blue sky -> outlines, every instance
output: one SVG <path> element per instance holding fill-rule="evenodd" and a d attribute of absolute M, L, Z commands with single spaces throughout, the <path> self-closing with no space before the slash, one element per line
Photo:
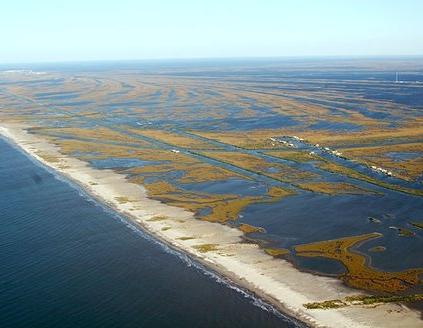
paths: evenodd
<path fill-rule="evenodd" d="M 220 57 L 376 55 L 423 55 L 423 0 L 238 0 L 212 0 L 208 1 L 194 0 L 155 1 L 131 0 L 110 1 L 104 0 L 26 0 L 3 0 L 0 9 L 0 63 L 21 62 L 91 60 Z"/>

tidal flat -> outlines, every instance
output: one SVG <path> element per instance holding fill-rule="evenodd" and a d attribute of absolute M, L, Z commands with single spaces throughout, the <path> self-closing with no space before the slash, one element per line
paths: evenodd
<path fill-rule="evenodd" d="M 327 280 L 326 294 L 341 290 L 345 297 L 362 293 L 392 298 L 395 302 L 382 302 L 373 310 L 375 318 L 405 296 L 409 307 L 418 309 L 422 284 L 423 260 L 421 254 L 423 235 L 420 222 L 423 216 L 423 59 L 338 60 L 332 62 L 328 59 L 314 63 L 260 62 L 203 67 L 195 63 L 149 65 L 135 62 L 123 71 L 118 64 L 100 70 L 80 69 L 76 66 L 63 71 L 60 67 L 46 66 L 42 75 L 0 72 L 0 117 L 3 133 L 45 164 L 80 182 L 104 201 L 104 191 L 110 179 L 119 179 L 119 184 L 108 202 L 137 221 L 137 211 L 150 211 L 139 225 L 187 252 L 195 254 L 235 280 L 240 280 L 237 269 L 228 260 L 247 255 L 249 249 L 254 255 L 260 274 L 291 286 L 284 278 L 285 266 L 292 269 L 292 277 L 304 275 Z M 328 301 L 317 291 L 296 290 L 306 299 L 298 299 L 294 305 L 276 295 L 269 296 L 280 301 L 281 307 L 309 324 L 330 322 L 327 312 L 354 320 L 352 315 L 360 306 L 350 310 L 348 301 L 341 309 L 325 310 L 323 315 L 303 305 Z M 245 284 L 267 299 L 268 290 L 250 275 Z M 406 68 L 414 78 L 399 84 L 394 82 L 395 72 Z M 391 311 L 392 322 L 409 312 Z M 227 239 L 210 237 L 223 228 Z M 269 271 L 257 263 L 269 263 Z M 409 95 L 411 101 L 404 101 L 404 95 Z"/>

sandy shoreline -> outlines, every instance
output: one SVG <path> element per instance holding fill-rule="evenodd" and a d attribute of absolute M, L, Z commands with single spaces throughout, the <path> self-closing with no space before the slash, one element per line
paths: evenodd
<path fill-rule="evenodd" d="M 302 304 L 340 298 L 363 293 L 348 288 L 334 278 L 322 277 L 299 271 L 288 262 L 281 259 L 276 259 L 266 254 L 256 245 L 242 242 L 242 232 L 224 225 L 197 220 L 193 217 L 192 213 L 180 208 L 170 206 L 148 198 L 145 190 L 138 185 L 128 182 L 125 177 L 111 170 L 100 170 L 89 167 L 85 162 L 62 155 L 54 145 L 39 137 L 27 133 L 22 125 L 0 123 L 0 133 L 21 148 L 24 152 L 77 184 L 94 197 L 117 211 L 149 233 L 172 247 L 191 256 L 203 264 L 268 302 L 281 311 L 313 327 L 421 327 L 423 322 L 418 312 L 397 304 L 386 304 L 371 309 L 358 306 L 327 310 L 307 310 Z M 201 252 L 198 246 L 210 244 L 217 245 L 216 250 Z M 49 158 L 59 158 L 59 160 L 49 160 Z"/>

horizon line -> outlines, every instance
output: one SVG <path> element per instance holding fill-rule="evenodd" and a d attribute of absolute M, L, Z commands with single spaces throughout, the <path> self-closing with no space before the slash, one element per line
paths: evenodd
<path fill-rule="evenodd" d="M 105 63 L 120 62 L 171 62 L 186 61 L 217 60 L 215 61 L 224 60 L 277 60 L 300 59 L 377 59 L 396 59 L 419 58 L 423 58 L 423 54 L 396 54 L 394 55 L 291 55 L 269 56 L 226 56 L 208 57 L 204 56 L 198 57 L 165 57 L 151 58 L 117 59 L 86 59 L 44 60 L 13 62 L 0 62 L 0 66 L 15 65 L 47 64 L 61 64 L 84 63 L 94 63 L 101 62 Z"/>

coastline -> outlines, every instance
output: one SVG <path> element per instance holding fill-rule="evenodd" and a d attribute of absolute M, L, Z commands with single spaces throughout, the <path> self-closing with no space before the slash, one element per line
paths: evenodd
<path fill-rule="evenodd" d="M 169 246 L 189 255 L 202 264 L 269 303 L 279 310 L 313 327 L 399 327 L 417 327 L 423 324 L 419 313 L 401 305 L 393 304 L 386 304 L 370 309 L 360 306 L 326 310 L 306 309 L 302 304 L 342 298 L 363 293 L 344 286 L 340 281 L 334 278 L 323 277 L 299 271 L 288 262 L 282 259 L 276 259 L 264 253 L 257 245 L 243 243 L 241 231 L 221 224 L 196 220 L 191 213 L 183 209 L 170 206 L 148 198 L 146 192 L 141 186 L 128 182 L 125 177 L 111 170 L 100 170 L 89 167 L 87 163 L 61 154 L 56 147 L 39 137 L 27 133 L 23 125 L 1 123 L 0 133 L 34 159 L 75 183 L 95 198 L 121 214 L 150 234 Z M 201 245 L 215 245 L 214 250 L 201 251 Z M 59 161 L 47 161 L 47 157 L 60 157 Z"/>

